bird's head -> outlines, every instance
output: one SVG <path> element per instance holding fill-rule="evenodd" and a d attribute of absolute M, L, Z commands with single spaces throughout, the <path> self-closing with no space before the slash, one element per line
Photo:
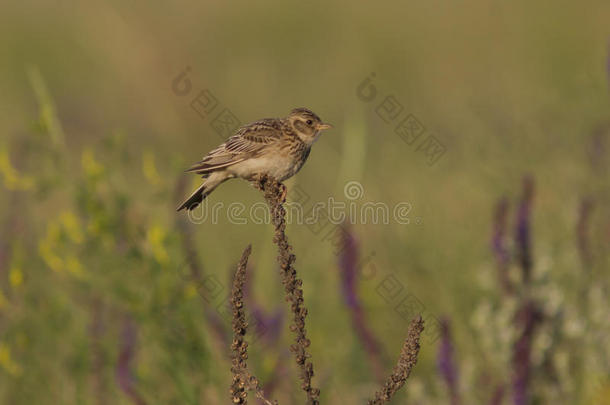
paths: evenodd
<path fill-rule="evenodd" d="M 292 110 L 286 119 L 290 124 L 297 135 L 304 142 L 309 145 L 313 144 L 322 130 L 332 128 L 332 125 L 325 123 L 314 113 L 310 110 L 305 108 L 297 108 Z"/>

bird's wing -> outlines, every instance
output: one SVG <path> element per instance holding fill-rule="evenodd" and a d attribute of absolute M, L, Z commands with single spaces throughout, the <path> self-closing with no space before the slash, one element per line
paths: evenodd
<path fill-rule="evenodd" d="M 200 161 L 187 170 L 187 172 L 195 172 L 199 174 L 206 174 L 219 169 L 227 167 L 257 155 L 265 146 L 275 142 L 281 137 L 281 125 L 277 119 L 264 119 L 247 125 L 240 128 L 235 135 L 231 137 L 224 143 L 210 152 Z"/>

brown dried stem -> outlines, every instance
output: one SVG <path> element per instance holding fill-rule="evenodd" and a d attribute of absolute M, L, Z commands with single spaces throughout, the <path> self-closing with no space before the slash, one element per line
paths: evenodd
<path fill-rule="evenodd" d="M 294 353 L 300 372 L 300 377 L 302 381 L 301 387 L 306 392 L 308 405 L 318 405 L 320 390 L 312 386 L 312 378 L 314 374 L 312 362 L 307 359 L 312 356 L 306 351 L 311 342 L 306 338 L 305 321 L 307 310 L 304 305 L 302 282 L 298 277 L 293 265 L 296 258 L 285 234 L 286 222 L 285 218 L 286 214 L 283 204 L 285 201 L 286 189 L 284 185 L 276 180 L 267 176 L 262 176 L 254 180 L 254 186 L 262 191 L 270 209 L 271 218 L 275 228 L 274 242 L 278 247 L 278 261 L 281 267 L 281 274 L 287 300 L 291 303 L 291 310 L 294 316 L 293 321 L 289 329 L 294 332 L 296 343 L 292 345 L 290 349 Z"/>
<path fill-rule="evenodd" d="M 244 304 L 243 289 L 246 277 L 247 262 L 251 251 L 251 245 L 248 245 L 243 253 L 234 278 L 231 296 L 231 304 L 233 315 L 232 327 L 233 331 L 233 341 L 231 345 L 231 355 L 232 365 L 231 370 L 233 375 L 230 391 L 232 403 L 237 404 L 247 404 L 247 389 L 255 392 L 256 397 L 263 401 L 267 405 L 273 405 L 278 403 L 267 400 L 264 396 L 259 380 L 247 370 L 247 343 L 244 339 L 247 329 L 247 325 Z"/>
<path fill-rule="evenodd" d="M 392 374 L 389 376 L 381 389 L 375 393 L 375 397 L 367 403 L 370 405 L 379 405 L 388 402 L 399 389 L 404 385 L 416 363 L 420 347 L 419 343 L 421 334 L 424 328 L 424 322 L 421 316 L 419 315 L 412 320 L 408 330 L 407 337 L 403 345 L 399 359 L 397 364 L 394 368 Z"/>

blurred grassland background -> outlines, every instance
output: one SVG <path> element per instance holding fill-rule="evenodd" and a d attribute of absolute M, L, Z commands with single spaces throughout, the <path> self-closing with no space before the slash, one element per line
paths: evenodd
<path fill-rule="evenodd" d="M 217 132 L 189 106 L 198 91 L 208 89 L 226 107 L 244 124 L 263 117 L 283 116 L 295 107 L 307 106 L 336 127 L 318 140 L 304 169 L 286 184 L 307 191 L 312 201 L 343 200 L 345 183 L 357 180 L 365 190 L 361 202 L 412 203 L 411 224 L 353 224 L 362 257 L 374 252 L 372 262 L 381 274 L 394 274 L 435 317 L 451 319 L 465 403 L 488 403 L 489 385 L 510 381 L 510 341 L 488 310 L 506 311 L 496 280 L 496 267 L 489 243 L 494 205 L 506 195 L 514 213 L 525 174 L 535 179 L 535 195 L 532 214 L 534 273 L 543 303 L 561 307 L 566 331 L 545 331 L 541 348 L 557 340 L 556 378 L 545 379 L 547 370 L 536 364 L 532 393 L 535 403 L 593 404 L 608 400 L 608 313 L 600 310 L 608 283 L 610 131 L 609 2 L 469 1 L 319 2 L 110 2 L 98 3 L 21 1 L 4 4 L 0 27 L 0 210 L 0 404 L 211 404 L 228 402 L 230 363 L 210 321 L 210 308 L 185 270 L 184 228 L 191 235 L 205 273 L 214 274 L 226 287 L 243 248 L 252 242 L 253 295 L 268 313 L 286 306 L 276 264 L 271 225 L 233 225 L 222 215 L 218 224 L 190 224 L 174 209 L 197 181 L 181 172 L 222 141 Z M 301 224 L 288 226 L 309 311 L 307 328 L 323 404 L 363 403 L 377 385 L 366 354 L 353 331 L 342 294 L 340 272 L 333 245 Z M 292 341 L 285 322 L 279 342 L 269 349 L 259 340 L 250 346 L 251 365 L 262 381 L 279 380 L 272 396 L 282 403 L 302 403 L 292 357 L 283 353 Z M 374 113 L 378 103 L 391 94 L 445 145 L 446 153 L 432 166 Z M 368 324 L 389 355 L 384 367 L 389 371 L 406 333 L 407 322 L 376 292 L 381 276 L 357 284 Z M 419 362 L 405 388 L 392 403 L 450 403 L 436 365 L 438 342 L 424 339 Z M 579 258 L 576 228 L 582 199 L 594 202 L 589 233 L 593 260 L 587 270 Z M 231 181 L 212 193 L 211 202 L 261 202 L 259 193 L 242 181 Z M 357 97 L 355 88 L 374 71 L 378 96 L 368 104 Z M 174 94 L 171 83 L 188 65 L 193 89 L 187 97 Z M 503 403 L 513 403 L 508 392 Z"/>

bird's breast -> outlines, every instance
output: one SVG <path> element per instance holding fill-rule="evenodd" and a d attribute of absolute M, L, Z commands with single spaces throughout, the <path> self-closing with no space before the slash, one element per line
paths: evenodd
<path fill-rule="evenodd" d="M 281 153 L 267 154 L 246 160 L 230 167 L 229 170 L 236 176 L 244 178 L 250 178 L 256 174 L 267 174 L 275 178 L 280 181 L 282 181 L 296 174 L 303 165 L 306 160 L 309 153 L 308 149 L 294 153 Z"/>

